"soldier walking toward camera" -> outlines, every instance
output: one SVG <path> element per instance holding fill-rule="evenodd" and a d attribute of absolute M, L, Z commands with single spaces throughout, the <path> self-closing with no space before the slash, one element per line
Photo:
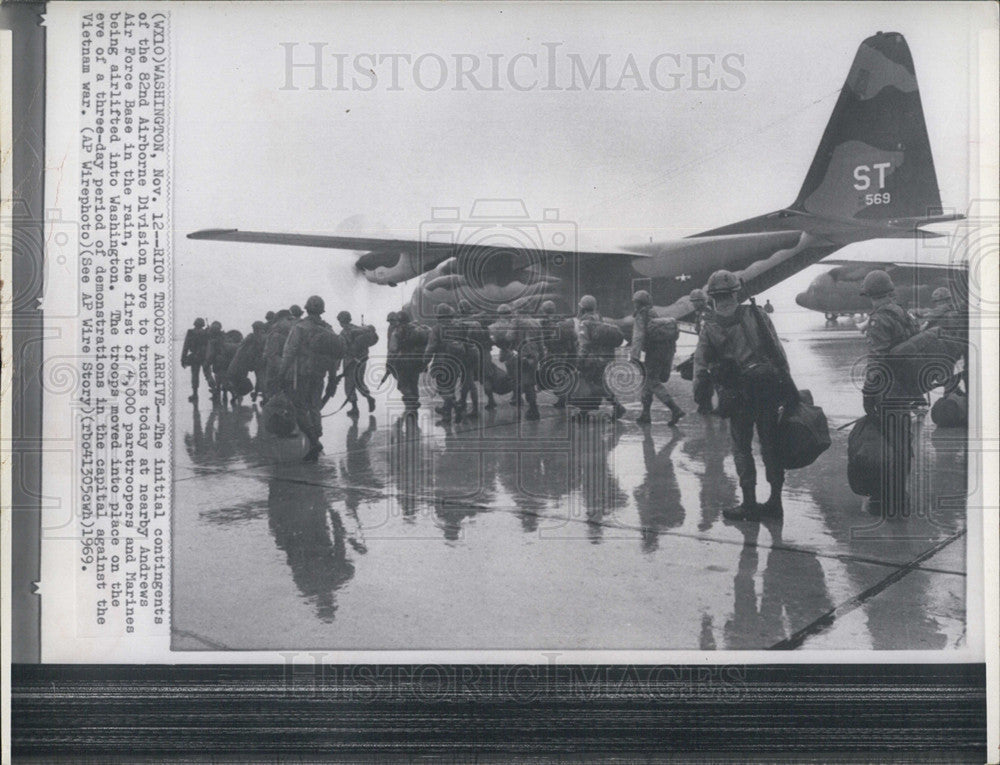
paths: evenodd
<path fill-rule="evenodd" d="M 581 377 L 585 379 L 593 389 L 602 391 L 604 397 L 610 401 L 613 407 L 613 417 L 617 419 L 625 415 L 627 410 L 604 385 L 604 374 L 607 367 L 615 358 L 615 350 L 617 346 L 605 343 L 601 338 L 595 336 L 595 325 L 602 325 L 604 321 L 598 310 L 596 298 L 590 295 L 584 295 L 579 302 L 576 322 L 577 338 L 577 353 L 578 367 Z M 622 338 L 619 332 L 618 342 L 620 345 Z"/>
<path fill-rule="evenodd" d="M 204 375 L 207 383 L 212 384 L 206 364 L 208 337 L 204 319 L 196 317 L 193 328 L 187 330 L 182 348 L 181 359 L 182 367 L 190 368 L 192 392 L 188 399 L 191 403 L 197 401 L 200 382 L 200 376 Z"/>
<path fill-rule="evenodd" d="M 309 448 L 302 461 L 316 461 L 321 451 L 322 421 L 320 412 L 325 401 L 332 397 L 336 386 L 337 372 L 343 353 L 343 345 L 328 323 L 321 318 L 326 306 L 322 298 L 314 295 L 306 301 L 306 316 L 294 324 L 284 345 L 279 372 L 281 379 L 291 379 L 292 402 L 295 408 L 297 425 L 308 440 Z M 324 398 L 324 379 L 327 375 L 329 379 Z"/>
<path fill-rule="evenodd" d="M 895 301 L 895 287 L 890 276 L 884 271 L 876 269 L 868 273 L 863 280 L 861 294 L 871 300 L 872 306 L 865 332 L 868 348 L 863 396 L 863 403 L 866 414 L 876 419 L 883 437 L 886 450 L 880 484 L 881 490 L 877 498 L 873 497 L 870 506 L 871 511 L 884 510 L 890 514 L 904 514 L 906 506 L 906 486 L 910 472 L 912 456 L 911 445 L 911 410 L 914 403 L 922 401 L 922 397 L 903 389 L 899 382 L 902 378 L 889 352 L 893 348 L 916 334 L 917 328 L 909 314 Z"/>
<path fill-rule="evenodd" d="M 347 416 L 354 417 L 360 416 L 356 393 L 360 392 L 367 400 L 369 413 L 375 410 L 375 401 L 370 392 L 364 378 L 369 356 L 369 345 L 366 329 L 352 324 L 352 315 L 346 310 L 338 313 L 337 319 L 341 327 L 340 337 L 343 342 L 345 355 L 343 376 L 345 394 L 351 406 Z"/>
<path fill-rule="evenodd" d="M 630 360 L 643 366 L 642 411 L 636 421 L 640 424 L 651 424 L 651 407 L 654 395 L 672 412 L 668 426 L 674 426 L 685 414 L 669 394 L 665 385 L 670 376 L 678 333 L 676 321 L 672 319 L 656 319 L 653 314 L 651 297 L 647 291 L 639 290 L 633 295 L 634 317 L 632 342 L 630 348 Z M 643 362 L 642 355 L 644 351 L 646 356 Z"/>
<path fill-rule="evenodd" d="M 779 339 L 766 313 L 755 305 L 740 305 L 741 283 L 732 272 L 721 270 L 712 274 L 707 285 L 709 294 L 715 301 L 715 310 L 702 327 L 694 359 L 694 370 L 696 383 L 710 376 L 720 391 L 720 406 L 728 410 L 734 458 L 743 497 L 741 505 L 723 510 L 723 515 L 731 520 L 748 520 L 763 515 L 780 515 L 782 511 L 781 493 L 784 481 L 784 470 L 779 458 L 777 438 L 779 406 L 798 404 L 798 392 L 790 382 L 788 363 Z M 771 494 L 762 506 L 756 500 L 756 468 L 752 451 L 753 435 L 756 428 Z"/>

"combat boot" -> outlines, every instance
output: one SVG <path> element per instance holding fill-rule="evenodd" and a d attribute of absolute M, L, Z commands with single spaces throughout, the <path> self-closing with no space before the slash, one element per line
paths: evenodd
<path fill-rule="evenodd" d="M 352 407 L 347 411 L 347 416 L 351 418 L 358 418 L 360 414 L 356 398 L 350 401 Z"/>
<path fill-rule="evenodd" d="M 668 426 L 675 426 L 681 418 L 685 417 L 685 412 L 675 403 L 672 400 L 667 404 L 671 412 L 671 419 L 667 422 Z"/>
<path fill-rule="evenodd" d="M 375 410 L 375 400 L 371 395 L 366 396 L 368 407 L 369 414 Z"/>
<path fill-rule="evenodd" d="M 197 402 L 199 397 L 197 392 L 193 392 L 188 398 L 189 403 L 190 402 Z"/>
<path fill-rule="evenodd" d="M 651 424 L 651 404 L 644 402 L 641 413 L 636 420 L 637 424 L 646 425 Z"/>
<path fill-rule="evenodd" d="M 778 517 L 783 514 L 783 509 L 781 496 L 783 485 L 782 483 L 772 483 L 770 495 L 768 499 L 760 507 L 761 514 Z"/>
<path fill-rule="evenodd" d="M 538 408 L 536 404 L 530 404 L 527 410 L 525 417 L 526 420 L 540 420 L 540 413 Z"/>
<path fill-rule="evenodd" d="M 741 504 L 735 507 L 724 509 L 722 513 L 723 517 L 732 521 L 746 521 L 757 520 L 759 509 L 756 500 L 755 485 L 742 485 L 743 500 Z"/>
<path fill-rule="evenodd" d="M 619 401 L 613 401 L 613 408 L 612 419 L 616 420 L 621 418 L 627 414 L 627 410 Z"/>
<path fill-rule="evenodd" d="M 496 403 L 494 398 L 492 394 L 489 394 L 487 398 L 487 402 L 484 407 L 487 410 L 491 411 L 496 409 Z"/>
<path fill-rule="evenodd" d="M 303 462 L 314 462 L 318 461 L 319 455 L 322 450 L 322 446 L 318 443 L 311 446 L 303 458 Z"/>

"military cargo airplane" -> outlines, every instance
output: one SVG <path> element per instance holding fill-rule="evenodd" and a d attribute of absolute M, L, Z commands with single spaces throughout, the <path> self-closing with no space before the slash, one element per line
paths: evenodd
<path fill-rule="evenodd" d="M 789 207 L 678 240 L 643 244 L 612 251 L 587 251 L 574 247 L 565 225 L 555 219 L 532 221 L 522 211 L 504 215 L 472 215 L 468 221 L 436 220 L 415 240 L 212 229 L 187 234 L 194 239 L 315 247 L 364 252 L 356 262 L 357 271 L 373 283 L 390 285 L 420 277 L 409 307 L 416 316 L 433 318 L 436 305 L 467 300 L 479 311 L 492 311 L 502 303 L 511 303 L 523 313 L 536 313 L 544 300 L 553 299 L 562 311 L 573 310 L 579 295 L 594 294 L 605 316 L 622 317 L 632 313 L 630 297 L 636 288 L 650 291 L 657 314 L 681 318 L 693 312 L 687 296 L 692 288 L 704 285 L 711 273 L 723 267 L 739 274 L 749 294 L 760 293 L 846 245 L 872 239 L 940 236 L 920 229 L 926 224 L 957 220 L 961 215 L 944 214 L 910 50 L 902 34 L 880 32 L 861 43 L 798 196 Z"/>
<path fill-rule="evenodd" d="M 866 275 L 873 270 L 880 269 L 889 273 L 896 287 L 895 292 L 898 302 L 906 308 L 919 311 L 931 308 L 931 293 L 940 286 L 948 288 L 958 304 L 963 303 L 968 291 L 968 264 L 939 265 L 892 262 L 853 261 L 823 261 L 836 267 L 817 276 L 806 290 L 796 295 L 796 303 L 801 307 L 824 313 L 829 322 L 835 322 L 838 317 L 869 313 L 872 300 L 860 294 L 861 285 Z"/>

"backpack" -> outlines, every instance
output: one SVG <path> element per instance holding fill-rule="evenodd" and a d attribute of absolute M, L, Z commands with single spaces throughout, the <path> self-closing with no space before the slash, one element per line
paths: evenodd
<path fill-rule="evenodd" d="M 591 344 L 598 350 L 612 350 L 620 346 L 624 340 L 624 335 L 618 326 L 604 321 L 585 321 L 587 336 Z"/>
<path fill-rule="evenodd" d="M 280 437 L 289 437 L 295 432 L 296 426 L 295 410 L 287 396 L 283 393 L 279 393 L 269 399 L 263 408 L 264 423 L 267 431 L 273 435 Z"/>
<path fill-rule="evenodd" d="M 352 343 L 356 348 L 370 348 L 377 344 L 379 339 L 378 333 L 373 325 L 361 325 L 358 332 L 355 333 Z"/>
<path fill-rule="evenodd" d="M 668 317 L 657 317 L 649 320 L 645 340 L 645 346 L 666 346 L 675 344 L 679 336 L 679 329 L 675 319 Z"/>
<path fill-rule="evenodd" d="M 847 474 L 851 491 L 860 496 L 873 496 L 879 493 L 883 460 L 887 451 L 887 447 L 876 419 L 867 415 L 857 422 L 852 429 L 848 439 L 848 455 Z"/>

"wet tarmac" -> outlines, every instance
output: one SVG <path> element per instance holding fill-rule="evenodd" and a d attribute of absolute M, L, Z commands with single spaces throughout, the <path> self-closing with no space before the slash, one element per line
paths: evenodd
<path fill-rule="evenodd" d="M 281 441 L 263 432 L 256 408 L 214 409 L 204 389 L 198 405 L 186 402 L 188 375 L 177 366 L 176 380 L 173 541 L 173 647 L 177 650 L 250 649 L 767 649 L 944 649 L 965 644 L 965 431 L 938 429 L 927 418 L 917 445 L 921 495 L 910 517 L 885 520 L 871 516 L 846 484 L 847 429 L 833 432 L 833 445 L 813 466 L 787 474 L 784 521 L 730 523 L 720 513 L 739 500 L 726 420 L 695 414 L 688 383 L 672 376 L 669 386 L 688 415 L 675 429 L 667 426 L 668 413 L 655 407 L 652 427 L 636 425 L 637 395 L 628 400 L 629 419 L 615 423 L 605 415 L 575 423 L 543 393 L 540 422 L 521 421 L 503 396 L 496 411 L 449 426 L 437 425 L 431 398 L 425 396 L 418 421 L 402 422 L 399 397 L 387 384 L 377 396 L 377 411 L 352 422 L 343 411 L 324 418 L 324 453 L 317 465 L 300 463 L 305 447 L 298 437 Z M 821 315 L 776 314 L 798 385 L 811 390 L 835 429 L 862 414 L 855 369 L 864 352 L 863 338 L 849 322 L 827 328 Z M 684 335 L 678 358 L 695 342 Z M 342 393 L 323 412 L 334 413 Z"/>

